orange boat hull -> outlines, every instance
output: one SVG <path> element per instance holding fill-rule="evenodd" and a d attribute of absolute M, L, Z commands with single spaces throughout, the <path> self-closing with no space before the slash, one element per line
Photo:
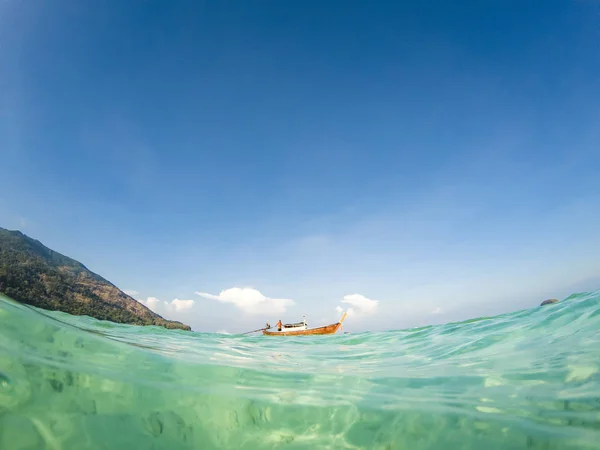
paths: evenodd
<path fill-rule="evenodd" d="M 334 334 L 340 329 L 345 318 L 347 314 L 344 314 L 341 320 L 337 323 L 321 327 L 304 330 L 289 331 L 273 332 L 262 329 L 263 335 L 274 336 L 290 336 L 313 335 L 323 335 Z"/>
<path fill-rule="evenodd" d="M 275 336 L 288 336 L 311 335 L 323 335 L 332 334 L 336 333 L 341 326 L 341 322 L 336 324 L 334 324 L 312 329 L 292 331 L 272 332 L 266 330 L 262 330 L 264 335 Z"/>

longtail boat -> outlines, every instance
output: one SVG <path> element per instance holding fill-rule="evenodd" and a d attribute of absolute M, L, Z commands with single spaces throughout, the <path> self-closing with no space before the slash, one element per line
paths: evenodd
<path fill-rule="evenodd" d="M 298 323 L 282 325 L 281 330 L 277 329 L 269 332 L 270 326 L 262 330 L 263 335 L 272 336 L 291 336 L 314 335 L 322 335 L 335 334 L 341 327 L 348 313 L 344 313 L 340 320 L 336 323 L 316 328 L 308 328 L 305 320 Z"/>

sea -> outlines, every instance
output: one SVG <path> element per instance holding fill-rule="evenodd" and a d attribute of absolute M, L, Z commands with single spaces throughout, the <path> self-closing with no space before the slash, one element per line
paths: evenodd
<path fill-rule="evenodd" d="M 455 323 L 400 330 L 300 337 L 268 337 L 260 335 L 226 335 L 125 325 L 32 308 L 0 296 L 0 450 L 51 449 L 444 449 L 600 449 L 600 291 L 572 295 L 555 304 Z"/>

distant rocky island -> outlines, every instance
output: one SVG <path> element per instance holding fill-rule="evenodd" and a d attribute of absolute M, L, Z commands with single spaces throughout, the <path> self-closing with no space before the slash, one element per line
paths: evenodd
<path fill-rule="evenodd" d="M 108 281 L 87 269 L 83 264 L 48 248 L 40 242 L 29 237 L 18 231 L 13 231 L 0 228 L 0 293 L 22 303 L 49 310 L 58 310 L 74 315 L 87 315 L 97 319 L 136 325 L 156 325 L 171 329 L 192 330 L 189 326 L 176 321 L 166 320 L 120 290 Z"/>
<path fill-rule="evenodd" d="M 542 302 L 540 306 L 544 306 L 550 304 L 558 303 L 558 300 L 556 299 L 547 299 Z"/>

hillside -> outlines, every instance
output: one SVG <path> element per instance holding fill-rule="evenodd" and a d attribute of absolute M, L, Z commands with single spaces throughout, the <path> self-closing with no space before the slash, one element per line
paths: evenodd
<path fill-rule="evenodd" d="M 17 301 L 48 310 L 57 310 L 76 315 L 87 315 L 98 319 L 137 325 L 156 325 L 171 329 L 179 329 L 190 330 L 190 327 L 179 322 L 166 320 L 120 290 L 108 281 L 87 269 L 83 264 L 48 248 L 38 241 L 31 238 L 18 231 L 11 231 L 0 227 L 0 292 Z"/>

